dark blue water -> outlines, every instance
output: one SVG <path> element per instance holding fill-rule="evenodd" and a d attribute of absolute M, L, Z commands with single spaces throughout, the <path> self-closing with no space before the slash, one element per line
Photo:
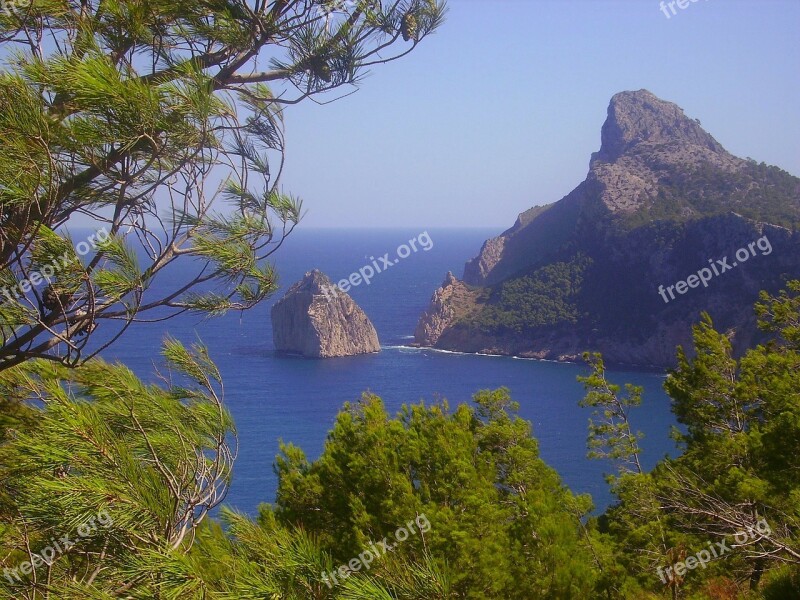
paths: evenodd
<path fill-rule="evenodd" d="M 610 466 L 585 458 L 588 411 L 577 406 L 584 393 L 575 376 L 587 373 L 583 366 L 522 359 L 454 354 L 407 348 L 416 320 L 449 270 L 460 276 L 465 261 L 477 253 L 484 239 L 499 232 L 479 230 L 430 230 L 433 248 L 415 252 L 372 280 L 371 284 L 353 288 L 349 293 L 362 306 L 375 325 L 384 349 L 380 354 L 341 359 L 311 360 L 275 356 L 269 314 L 272 300 L 249 312 L 208 320 L 187 314 L 166 322 L 135 324 L 117 343 L 102 354 L 108 360 L 120 360 L 149 380 L 162 338 L 168 333 L 187 343 L 200 337 L 221 369 L 225 385 L 225 400 L 237 423 L 240 450 L 227 503 L 252 514 L 260 503 L 274 501 L 277 482 L 272 467 L 280 439 L 302 447 L 310 459 L 317 458 L 342 403 L 356 400 L 367 390 L 380 395 L 392 413 L 404 403 L 447 398 L 451 405 L 468 401 L 477 390 L 507 386 L 521 406 L 520 415 L 532 422 L 543 458 L 559 472 L 574 493 L 591 493 L 599 509 L 611 502 L 603 476 Z M 398 246 L 418 236 L 423 231 L 297 230 L 273 259 L 281 276 L 282 290 L 313 268 L 320 268 L 336 282 L 388 252 L 394 258 Z M 609 377 L 618 383 L 629 382 L 645 387 L 644 406 L 631 412 L 634 425 L 644 433 L 644 462 L 648 467 L 674 447 L 667 434 L 674 421 L 659 373 L 612 372 Z"/>

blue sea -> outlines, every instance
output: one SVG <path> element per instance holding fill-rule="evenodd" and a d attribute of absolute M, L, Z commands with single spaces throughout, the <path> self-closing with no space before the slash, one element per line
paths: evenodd
<path fill-rule="evenodd" d="M 404 404 L 446 398 L 451 405 L 470 401 L 475 391 L 507 386 L 520 406 L 520 415 L 531 422 L 543 459 L 560 473 L 564 481 L 575 493 L 591 493 L 599 511 L 613 501 L 603 477 L 610 465 L 586 458 L 586 440 L 589 411 L 578 406 L 584 390 L 575 377 L 587 372 L 586 366 L 516 358 L 457 354 L 409 347 L 416 321 L 449 270 L 460 277 L 465 261 L 477 254 L 484 240 L 500 232 L 492 230 L 428 230 L 432 246 L 426 251 L 418 242 L 416 250 L 365 284 L 352 288 L 349 293 L 368 315 L 377 329 L 383 350 L 378 354 L 348 358 L 314 360 L 276 356 L 272 341 L 270 307 L 295 280 L 317 267 L 337 282 L 387 253 L 396 258 L 397 248 L 422 234 L 422 230 L 308 230 L 298 229 L 272 258 L 281 280 L 281 292 L 252 311 L 207 320 L 197 315 L 183 315 L 162 323 L 135 323 L 118 342 L 102 353 L 106 360 L 123 362 L 145 379 L 151 379 L 162 339 L 168 334 L 188 343 L 203 340 L 224 377 L 225 401 L 238 426 L 239 453 L 226 503 L 248 513 L 255 513 L 259 504 L 274 502 L 277 485 L 273 464 L 280 440 L 302 447 L 311 460 L 319 456 L 337 413 L 345 402 L 357 400 L 365 390 L 381 396 L 392 414 Z M 630 382 L 645 388 L 644 404 L 631 412 L 632 423 L 645 434 L 643 463 L 649 467 L 666 454 L 675 452 L 668 432 L 675 421 L 662 386 L 664 374 L 644 371 L 611 371 L 610 380 L 620 383 Z M 155 284 L 156 289 L 172 281 L 163 280 Z"/>

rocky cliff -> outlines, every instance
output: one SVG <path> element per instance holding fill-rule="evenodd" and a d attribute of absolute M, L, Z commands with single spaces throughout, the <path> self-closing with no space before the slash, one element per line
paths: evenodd
<path fill-rule="evenodd" d="M 273 306 L 271 313 L 275 349 L 282 352 L 317 358 L 337 357 L 379 352 L 380 346 L 376 330 L 363 310 L 354 302 L 350 296 L 334 286 L 327 276 L 317 270 L 306 273 L 303 279 L 290 287 L 283 298 Z"/>
<path fill-rule="evenodd" d="M 733 156 L 676 105 L 643 90 L 614 95 L 601 134 L 601 149 L 591 156 L 588 177 L 560 202 L 524 211 L 511 229 L 485 243 L 478 256 L 466 264 L 462 282 L 450 277 L 434 295 L 430 309 L 422 316 L 415 335 L 417 345 L 472 352 L 489 352 L 573 361 L 585 350 L 602 351 L 611 362 L 665 366 L 673 365 L 676 345 L 690 342 L 691 326 L 707 310 L 721 328 L 730 330 L 735 346 L 748 343 L 756 335 L 751 307 L 761 289 L 777 291 L 787 279 L 800 277 L 800 180 L 780 169 Z M 687 278 L 727 256 L 731 265 L 736 251 L 761 239 L 763 248 L 705 284 L 665 301 L 659 290 Z"/>
<path fill-rule="evenodd" d="M 415 330 L 415 340 L 426 340 L 428 345 L 436 344 L 441 336 L 459 314 L 465 314 L 467 307 L 472 305 L 472 294 L 468 287 L 454 276 L 452 272 L 448 272 L 444 282 L 440 288 L 435 291 L 428 310 L 420 319 Z"/>

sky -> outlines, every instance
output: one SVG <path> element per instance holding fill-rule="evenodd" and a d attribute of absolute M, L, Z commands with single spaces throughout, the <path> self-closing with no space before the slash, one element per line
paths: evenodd
<path fill-rule="evenodd" d="M 447 22 L 410 55 L 393 63 L 376 67 L 355 94 L 329 104 L 303 103 L 286 109 L 287 162 L 283 187 L 304 200 L 304 228 L 489 227 L 506 230 L 526 208 L 558 201 L 586 177 L 591 153 L 599 149 L 601 128 L 610 98 L 619 91 L 645 89 L 680 106 L 733 154 L 776 165 L 800 177 L 800 0 L 698 0 L 667 18 L 657 0 L 450 0 Z"/>

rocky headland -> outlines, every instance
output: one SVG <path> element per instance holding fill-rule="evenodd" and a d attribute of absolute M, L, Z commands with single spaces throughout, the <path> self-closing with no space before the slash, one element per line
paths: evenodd
<path fill-rule="evenodd" d="M 665 367 L 674 365 L 676 345 L 690 346 L 691 327 L 706 310 L 719 328 L 729 332 L 735 349 L 745 347 L 759 335 L 752 307 L 760 290 L 778 291 L 788 279 L 800 277 L 800 179 L 778 168 L 729 154 L 697 121 L 686 116 L 681 108 L 644 90 L 619 93 L 612 98 L 601 133 L 601 149 L 592 155 L 588 175 L 572 192 L 554 204 L 534 207 L 522 213 L 512 228 L 485 243 L 479 254 L 466 264 L 461 281 L 449 273 L 415 330 L 415 344 L 457 351 L 513 355 L 569 361 L 579 359 L 583 351 L 601 351 L 611 363 Z M 733 264 L 736 251 L 761 239 L 761 245 L 744 261 L 700 286 L 667 295 L 661 291 L 725 257 Z"/>

